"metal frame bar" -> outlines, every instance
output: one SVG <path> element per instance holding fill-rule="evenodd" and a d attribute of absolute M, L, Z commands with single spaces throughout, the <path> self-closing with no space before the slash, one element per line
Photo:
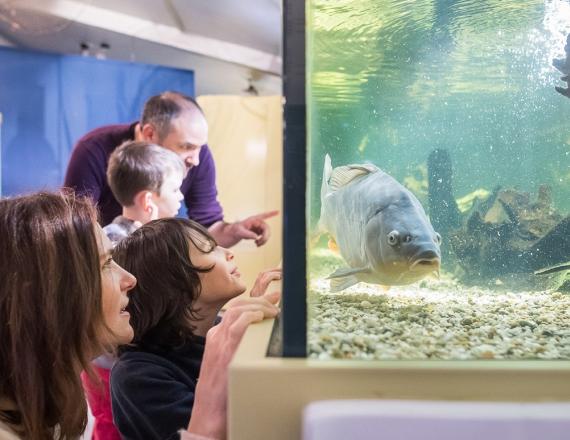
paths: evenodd
<path fill-rule="evenodd" d="M 287 357 L 306 357 L 307 325 L 307 306 L 306 302 L 307 288 L 306 259 L 306 209 L 307 159 L 306 114 L 305 78 L 306 74 L 305 53 L 305 1 L 297 0 L 283 0 L 283 92 L 285 100 L 284 111 L 284 159 L 283 216 L 284 220 L 283 231 L 283 286 L 282 315 L 279 323 L 282 340 L 282 356 Z"/>

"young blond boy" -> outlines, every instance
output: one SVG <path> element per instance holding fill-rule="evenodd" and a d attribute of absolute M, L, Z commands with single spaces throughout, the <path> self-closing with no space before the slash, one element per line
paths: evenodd
<path fill-rule="evenodd" d="M 139 227 L 148 222 L 155 219 L 176 216 L 180 208 L 183 197 L 180 189 L 185 173 L 185 167 L 179 156 L 169 150 L 151 143 L 138 141 L 128 141 L 115 150 L 110 157 L 107 173 L 107 179 L 114 196 L 122 206 L 122 214 L 114 219 L 112 223 L 104 227 L 105 232 L 114 244 L 127 236 Z"/>

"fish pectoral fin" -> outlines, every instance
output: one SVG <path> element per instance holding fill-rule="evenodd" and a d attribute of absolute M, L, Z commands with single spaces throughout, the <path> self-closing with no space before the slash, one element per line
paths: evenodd
<path fill-rule="evenodd" d="M 342 268 L 338 269 L 333 273 L 327 277 L 327 279 L 331 279 L 340 278 L 361 274 L 366 274 L 370 272 L 370 269 L 366 267 L 362 267 L 364 268 Z"/>
<path fill-rule="evenodd" d="M 350 287 L 358 283 L 359 281 L 356 276 L 349 276 L 345 277 L 334 278 L 330 280 L 330 292 L 333 293 L 341 291 Z"/>
<path fill-rule="evenodd" d="M 328 249 L 338 254 L 339 253 L 340 253 L 338 246 L 334 238 L 330 237 L 328 243 Z"/>
<path fill-rule="evenodd" d="M 370 270 L 367 266 L 362 268 L 342 268 L 338 269 L 333 273 L 327 277 L 330 281 L 330 290 L 332 293 L 341 291 L 350 287 L 360 282 L 359 275 L 366 274 L 370 272 Z"/>

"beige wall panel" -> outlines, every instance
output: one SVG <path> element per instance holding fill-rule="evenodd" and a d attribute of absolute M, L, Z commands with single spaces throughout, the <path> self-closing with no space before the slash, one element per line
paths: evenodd
<path fill-rule="evenodd" d="M 244 219 L 251 215 L 277 209 L 281 214 L 268 220 L 272 233 L 269 242 L 259 249 L 252 241 L 243 241 L 232 248 L 244 280 L 250 288 L 259 271 L 277 266 L 281 262 L 282 234 L 282 102 L 281 96 L 261 97 L 221 96 L 202 96 L 197 99 L 204 111 L 210 127 L 209 142 L 216 164 L 219 199 L 224 209 L 225 220 L 230 222 Z"/>

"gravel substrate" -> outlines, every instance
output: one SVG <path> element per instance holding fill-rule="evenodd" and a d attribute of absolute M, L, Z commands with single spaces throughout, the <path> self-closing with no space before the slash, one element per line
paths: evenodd
<path fill-rule="evenodd" d="M 329 257 L 312 263 L 309 298 L 309 330 L 308 335 L 309 357 L 319 359 L 340 359 L 385 360 L 400 359 L 413 360 L 426 359 L 449 360 L 482 359 L 570 359 L 570 295 L 551 291 L 523 291 L 509 292 L 499 286 L 495 289 L 462 286 L 450 278 L 424 280 L 411 286 L 394 287 L 386 292 L 379 286 L 361 283 L 337 294 L 329 294 L 329 281 L 324 278 L 339 261 Z"/>

